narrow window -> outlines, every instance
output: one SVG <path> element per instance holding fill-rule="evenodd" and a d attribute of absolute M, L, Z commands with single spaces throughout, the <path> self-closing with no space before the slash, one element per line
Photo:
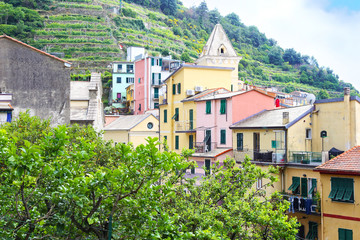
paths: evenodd
<path fill-rule="evenodd" d="M 292 185 L 287 189 L 293 192 L 293 194 L 299 194 L 300 192 L 300 187 L 299 189 L 300 183 L 300 177 L 294 177 L 293 175 L 292 180 Z"/>
<path fill-rule="evenodd" d="M 141 83 L 141 78 L 139 78 L 138 81 L 138 83 Z"/>
<path fill-rule="evenodd" d="M 224 129 L 223 128 L 220 132 L 220 144 L 226 144 L 226 130 Z"/>
<path fill-rule="evenodd" d="M 338 239 L 341 240 L 353 240 L 353 232 L 352 230 L 339 228 L 338 231 Z"/>
<path fill-rule="evenodd" d="M 193 135 L 189 135 L 189 149 L 193 149 L 193 138 L 194 136 Z"/>
<path fill-rule="evenodd" d="M 306 139 L 312 139 L 312 129 L 306 129 Z"/>
<path fill-rule="evenodd" d="M 178 83 L 178 94 L 181 94 L 181 83 Z"/>
<path fill-rule="evenodd" d="M 176 93 L 176 84 L 173 84 L 172 87 L 172 91 L 174 96 Z"/>
<path fill-rule="evenodd" d="M 301 196 L 303 197 L 307 197 L 308 195 L 308 188 L 306 187 L 308 187 L 307 183 L 308 185 L 308 181 L 307 178 L 301 178 Z"/>
<path fill-rule="evenodd" d="M 117 83 L 121 83 L 121 77 L 117 77 Z"/>
<path fill-rule="evenodd" d="M 243 149 L 243 133 L 237 133 L 237 149 L 238 151 L 242 151 Z"/>
<path fill-rule="evenodd" d="M 226 114 L 226 99 L 221 99 L 220 114 Z"/>
<path fill-rule="evenodd" d="M 209 175 L 211 172 L 211 160 L 209 159 L 205 159 L 205 175 Z"/>
<path fill-rule="evenodd" d="M 206 114 L 211 114 L 211 101 L 206 101 Z"/>
<path fill-rule="evenodd" d="M 178 150 L 179 148 L 179 136 L 175 136 L 175 149 Z"/>
<path fill-rule="evenodd" d="M 164 109 L 164 118 L 163 116 L 164 120 L 164 123 L 167 123 L 167 109 Z"/>

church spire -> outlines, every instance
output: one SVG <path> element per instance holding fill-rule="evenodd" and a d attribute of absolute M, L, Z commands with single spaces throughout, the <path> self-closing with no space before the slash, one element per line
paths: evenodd
<path fill-rule="evenodd" d="M 237 57 L 237 54 L 232 45 L 232 44 L 228 38 L 221 24 L 216 24 L 205 46 L 204 47 L 200 57 L 211 56 L 232 57 Z"/>

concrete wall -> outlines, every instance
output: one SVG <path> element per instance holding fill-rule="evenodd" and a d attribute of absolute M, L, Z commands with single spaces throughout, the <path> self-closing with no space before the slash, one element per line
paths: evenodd
<path fill-rule="evenodd" d="M 70 124 L 70 69 L 64 66 L 64 62 L 60 61 L 36 51 L 30 48 L 5 38 L 0 38 L 0 88 L 5 92 L 13 94 L 12 105 L 15 108 L 13 113 L 15 117 L 22 111 L 30 110 L 31 115 L 36 115 L 44 119 L 51 118 L 51 125 Z"/>

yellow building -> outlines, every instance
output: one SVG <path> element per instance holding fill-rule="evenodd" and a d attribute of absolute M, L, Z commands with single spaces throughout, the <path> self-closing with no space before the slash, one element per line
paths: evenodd
<path fill-rule="evenodd" d="M 360 120 L 360 98 L 356 96 L 350 97 L 350 88 L 344 88 L 344 98 L 327 99 L 323 100 L 317 100 L 315 103 L 315 108 L 313 113 L 312 126 L 312 151 L 318 152 L 323 150 L 328 151 L 333 147 L 345 151 L 355 146 L 360 145 L 360 129 L 358 125 Z"/>
<path fill-rule="evenodd" d="M 280 171 L 278 177 L 279 181 L 270 189 L 266 189 L 268 195 L 275 191 L 283 192 L 285 198 L 291 202 L 291 207 L 288 212 L 289 216 L 296 217 L 301 225 L 299 229 L 298 237 L 309 239 L 321 239 L 321 219 L 319 211 L 318 202 L 315 197 L 316 193 L 319 189 L 320 175 L 312 170 L 323 162 L 322 154 L 309 151 L 309 137 L 307 129 L 311 128 L 311 114 L 315 108 L 311 105 L 297 107 L 262 111 L 252 116 L 242 120 L 234 124 L 230 127 L 233 131 L 233 136 L 234 156 L 236 161 L 240 161 L 247 155 L 252 158 L 254 163 L 264 169 L 271 165 L 279 167 Z"/>
<path fill-rule="evenodd" d="M 127 107 L 128 107 L 130 111 L 134 112 L 134 84 L 132 84 L 127 87 L 126 88 L 126 95 Z"/>
<path fill-rule="evenodd" d="M 322 188 L 321 201 L 322 214 L 321 218 L 323 224 L 321 229 L 324 240 L 348 240 L 359 239 L 360 235 L 360 206 L 358 202 L 360 199 L 360 192 L 356 190 L 360 188 L 360 146 L 356 146 L 348 151 L 317 167 L 316 167 L 314 171 L 320 173 L 320 180 Z"/>
<path fill-rule="evenodd" d="M 196 117 L 196 104 L 192 101 L 182 101 L 196 94 L 200 96 L 204 93 L 205 89 L 219 88 L 222 87 L 228 89 L 231 85 L 231 76 L 232 68 L 190 65 L 183 65 L 169 76 L 165 81 L 166 89 L 166 95 L 159 98 L 162 103 L 160 106 L 160 135 L 161 139 L 166 138 L 170 149 L 179 152 L 184 148 L 189 148 L 189 139 L 195 139 Z"/>
<path fill-rule="evenodd" d="M 205 90 L 220 88 L 237 90 L 238 78 L 237 74 L 238 64 L 241 57 L 237 56 L 236 52 L 220 24 L 217 24 L 204 48 L 202 53 L 195 65 L 183 65 L 171 74 L 165 81 L 165 85 L 160 92 L 164 93 L 160 97 L 160 139 L 166 138 L 170 149 L 179 152 L 184 148 L 193 148 L 193 142 L 196 138 L 195 134 L 196 122 L 196 104 L 192 101 L 186 101 L 186 99 L 195 96 L 201 96 Z"/>
<path fill-rule="evenodd" d="M 237 55 L 237 54 L 226 34 L 221 24 L 216 24 L 206 44 L 203 48 L 203 50 L 199 58 L 196 62 L 196 64 L 206 66 L 210 66 L 229 67 L 233 68 L 231 78 L 232 80 L 231 87 L 227 89 L 233 91 L 237 91 L 243 88 L 243 83 L 238 80 L 238 64 L 242 57 Z"/>
<path fill-rule="evenodd" d="M 158 119 L 151 114 L 145 114 L 143 115 L 121 115 L 115 120 L 109 124 L 105 126 L 104 131 L 104 140 L 113 140 L 115 144 L 120 143 L 132 143 L 135 147 L 141 144 L 146 144 L 146 137 L 159 137 L 158 133 L 159 129 L 159 124 Z"/>

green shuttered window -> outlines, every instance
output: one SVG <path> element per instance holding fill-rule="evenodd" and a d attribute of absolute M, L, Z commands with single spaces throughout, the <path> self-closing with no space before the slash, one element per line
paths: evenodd
<path fill-rule="evenodd" d="M 175 121 L 179 121 L 179 108 L 175 108 L 175 113 L 173 117 L 173 118 Z"/>
<path fill-rule="evenodd" d="M 311 179 L 312 183 L 312 185 L 308 193 L 309 194 L 313 194 L 315 189 L 317 188 L 317 180 L 315 179 Z"/>
<path fill-rule="evenodd" d="M 211 101 L 206 101 L 206 114 L 211 114 Z"/>
<path fill-rule="evenodd" d="M 189 135 L 189 149 L 193 149 L 193 138 L 194 136 L 193 135 Z"/>
<path fill-rule="evenodd" d="M 174 96 L 176 93 L 176 84 L 173 84 L 172 87 L 172 92 Z"/>
<path fill-rule="evenodd" d="M 189 126 L 190 130 L 193 130 L 193 109 L 190 109 L 189 112 L 189 122 L 190 122 Z"/>
<path fill-rule="evenodd" d="M 226 130 L 222 129 L 224 130 L 220 130 L 220 144 L 226 144 Z"/>
<path fill-rule="evenodd" d="M 154 58 L 151 58 L 151 66 L 154 66 Z"/>
<path fill-rule="evenodd" d="M 238 151 L 242 151 L 243 149 L 243 133 L 237 133 L 237 149 Z"/>
<path fill-rule="evenodd" d="M 310 220 L 309 225 L 309 231 L 307 235 L 306 234 L 306 239 L 313 240 L 318 239 L 318 224 L 315 222 L 311 222 Z"/>
<path fill-rule="evenodd" d="M 164 118 L 163 116 L 164 120 L 164 123 L 167 123 L 167 109 L 164 109 Z"/>
<path fill-rule="evenodd" d="M 226 99 L 222 99 L 221 102 L 220 110 L 220 114 L 226 114 Z"/>
<path fill-rule="evenodd" d="M 289 190 L 295 193 L 295 194 L 299 193 L 300 179 L 300 177 L 292 177 L 292 185 L 287 189 Z"/>
<path fill-rule="evenodd" d="M 175 136 L 175 149 L 177 149 L 178 151 L 179 147 L 179 136 Z"/>
<path fill-rule="evenodd" d="M 162 66 L 162 59 L 160 57 L 159 62 L 159 66 Z"/>
<path fill-rule="evenodd" d="M 331 180 L 331 191 L 328 197 L 335 201 L 350 202 L 354 202 L 354 196 L 353 191 L 354 193 L 354 188 L 353 179 L 351 178 L 340 178 L 332 177 Z"/>
<path fill-rule="evenodd" d="M 303 197 L 307 197 L 308 193 L 307 182 L 307 178 L 301 178 L 301 196 Z"/>
<path fill-rule="evenodd" d="M 181 94 L 181 83 L 178 83 L 178 94 Z"/>
<path fill-rule="evenodd" d="M 353 232 L 352 230 L 339 228 L 338 231 L 338 239 L 341 240 L 353 240 Z"/>

